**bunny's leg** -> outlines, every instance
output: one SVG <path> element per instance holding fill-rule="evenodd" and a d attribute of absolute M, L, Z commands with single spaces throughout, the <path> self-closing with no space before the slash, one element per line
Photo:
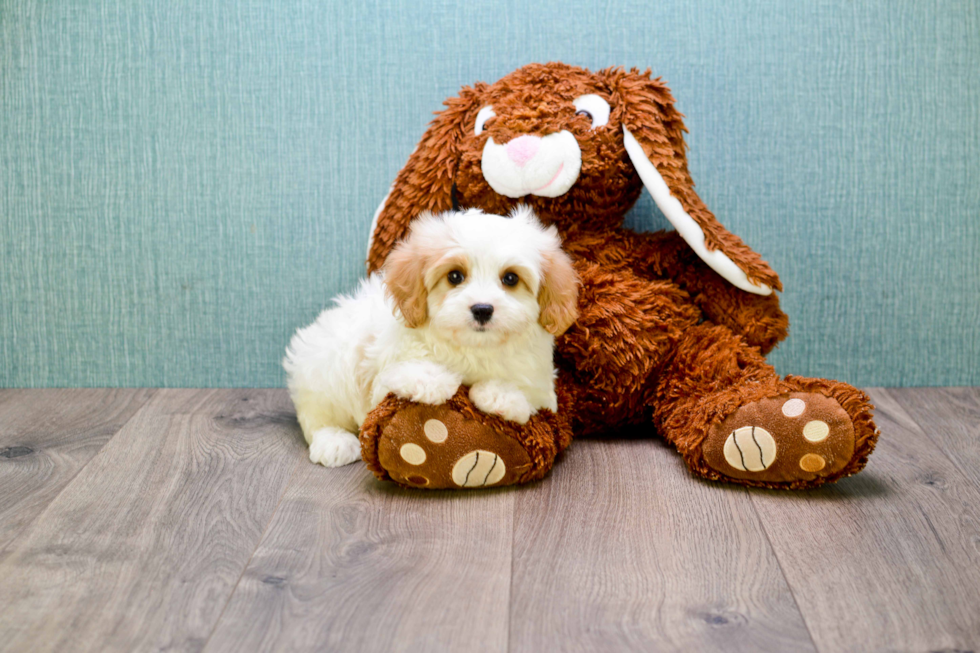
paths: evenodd
<path fill-rule="evenodd" d="M 878 435 L 866 394 L 842 382 L 791 376 L 780 378 L 757 349 L 723 326 L 706 323 L 684 332 L 658 378 L 653 403 L 653 421 L 659 432 L 679 450 L 693 473 L 703 477 L 762 487 L 797 489 L 815 487 L 861 471 L 876 443 Z"/>

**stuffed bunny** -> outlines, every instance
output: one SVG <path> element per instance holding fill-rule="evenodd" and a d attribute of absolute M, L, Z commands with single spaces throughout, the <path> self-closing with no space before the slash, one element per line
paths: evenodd
<path fill-rule="evenodd" d="M 420 212 L 472 207 L 503 215 L 522 202 L 558 229 L 581 281 L 578 321 L 556 340 L 558 412 L 540 411 L 523 426 L 476 410 L 463 387 L 449 402 L 438 406 L 416 404 L 390 395 L 367 417 L 360 435 L 363 459 L 376 475 L 411 487 L 456 488 L 523 483 L 543 477 L 574 435 L 612 432 L 625 425 L 647 425 L 675 446 L 694 474 L 705 478 L 773 488 L 811 488 L 861 471 L 878 438 L 867 395 L 842 382 L 792 376 L 780 378 L 763 357 L 787 335 L 788 321 L 774 292 L 782 289 L 779 279 L 763 259 L 717 221 L 695 192 L 687 166 L 682 118 L 666 85 L 646 72 L 613 68 L 595 72 L 559 63 L 527 65 L 491 85 L 478 83 L 446 101 L 375 214 L 368 256 L 368 270 L 377 270 Z M 645 186 L 676 232 L 638 233 L 623 228 L 624 217 Z M 399 455 L 407 442 L 421 446 L 427 455 L 420 465 Z"/>

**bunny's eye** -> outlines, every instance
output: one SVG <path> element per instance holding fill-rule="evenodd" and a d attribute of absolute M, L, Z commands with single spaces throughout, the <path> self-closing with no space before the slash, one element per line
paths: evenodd
<path fill-rule="evenodd" d="M 592 124 L 592 129 L 607 125 L 611 109 L 607 101 L 598 95 L 592 94 L 577 97 L 573 102 L 576 109 L 576 115 L 583 115 L 590 119 Z"/>
<path fill-rule="evenodd" d="M 484 126 L 487 121 L 497 116 L 491 106 L 485 106 L 478 112 L 475 123 L 475 135 L 479 135 L 483 132 Z"/>

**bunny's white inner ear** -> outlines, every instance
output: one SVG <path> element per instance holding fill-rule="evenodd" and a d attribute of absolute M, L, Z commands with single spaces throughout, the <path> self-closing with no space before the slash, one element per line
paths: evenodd
<path fill-rule="evenodd" d="M 748 292 L 760 295 L 769 295 L 773 291 L 768 285 L 751 283 L 745 273 L 727 256 L 720 250 L 709 251 L 706 247 L 703 230 L 689 215 L 678 200 L 671 194 L 668 186 L 653 163 L 648 159 L 641 145 L 624 125 L 624 144 L 632 163 L 646 188 L 664 215 L 690 247 L 703 261 L 724 278 L 737 287 Z"/>
<path fill-rule="evenodd" d="M 370 265 L 368 261 L 373 244 L 374 236 L 380 216 L 384 209 L 387 201 L 392 193 L 397 181 L 397 176 L 385 196 L 376 210 L 372 220 L 367 247 L 367 257 L 365 261 L 366 268 Z M 417 143 L 409 156 L 409 160 L 414 156 L 422 143 Z"/>
<path fill-rule="evenodd" d="M 368 261 L 373 244 L 374 235 L 378 222 L 379 218 L 394 187 L 394 182 L 383 199 L 374 214 L 370 229 L 365 264 L 367 268 L 369 264 Z"/>

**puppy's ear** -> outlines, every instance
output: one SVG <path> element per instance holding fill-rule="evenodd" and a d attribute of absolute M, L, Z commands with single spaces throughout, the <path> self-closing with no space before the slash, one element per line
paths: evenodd
<path fill-rule="evenodd" d="M 687 132 L 669 89 L 659 78 L 651 79 L 649 70 L 642 74 L 637 70 L 608 69 L 600 73 L 616 90 L 623 102 L 622 124 L 625 147 L 638 174 L 660 209 L 684 239 L 704 262 L 734 285 L 749 292 L 765 295 L 782 288 L 779 278 L 764 260 L 738 237 L 724 228 L 695 192 L 694 183 L 688 170 L 683 132 Z"/>
<path fill-rule="evenodd" d="M 474 127 L 475 116 L 481 107 L 481 91 L 486 88 L 484 84 L 478 84 L 473 87 L 464 87 L 458 96 L 445 101 L 445 109 L 437 114 L 409 159 L 396 178 L 388 194 L 375 214 L 371 229 L 367 262 L 368 271 L 373 272 L 382 266 L 395 244 L 406 234 L 410 221 L 422 211 L 441 212 L 453 209 L 452 188 L 460 155 L 460 148 L 464 138 Z"/>
<path fill-rule="evenodd" d="M 427 290 L 425 284 L 425 273 L 430 261 L 429 253 L 418 244 L 418 239 L 409 238 L 398 244 L 388 256 L 384 266 L 386 291 L 398 307 L 408 328 L 417 328 L 423 326 L 428 319 L 427 300 Z"/>
<path fill-rule="evenodd" d="M 538 294 L 538 300 L 540 308 L 539 322 L 551 335 L 560 336 L 574 323 L 578 316 L 578 278 L 570 259 L 557 243 L 558 238 L 555 234 L 556 245 L 543 253 L 542 280 Z M 554 230 L 553 226 L 549 231 Z"/>

